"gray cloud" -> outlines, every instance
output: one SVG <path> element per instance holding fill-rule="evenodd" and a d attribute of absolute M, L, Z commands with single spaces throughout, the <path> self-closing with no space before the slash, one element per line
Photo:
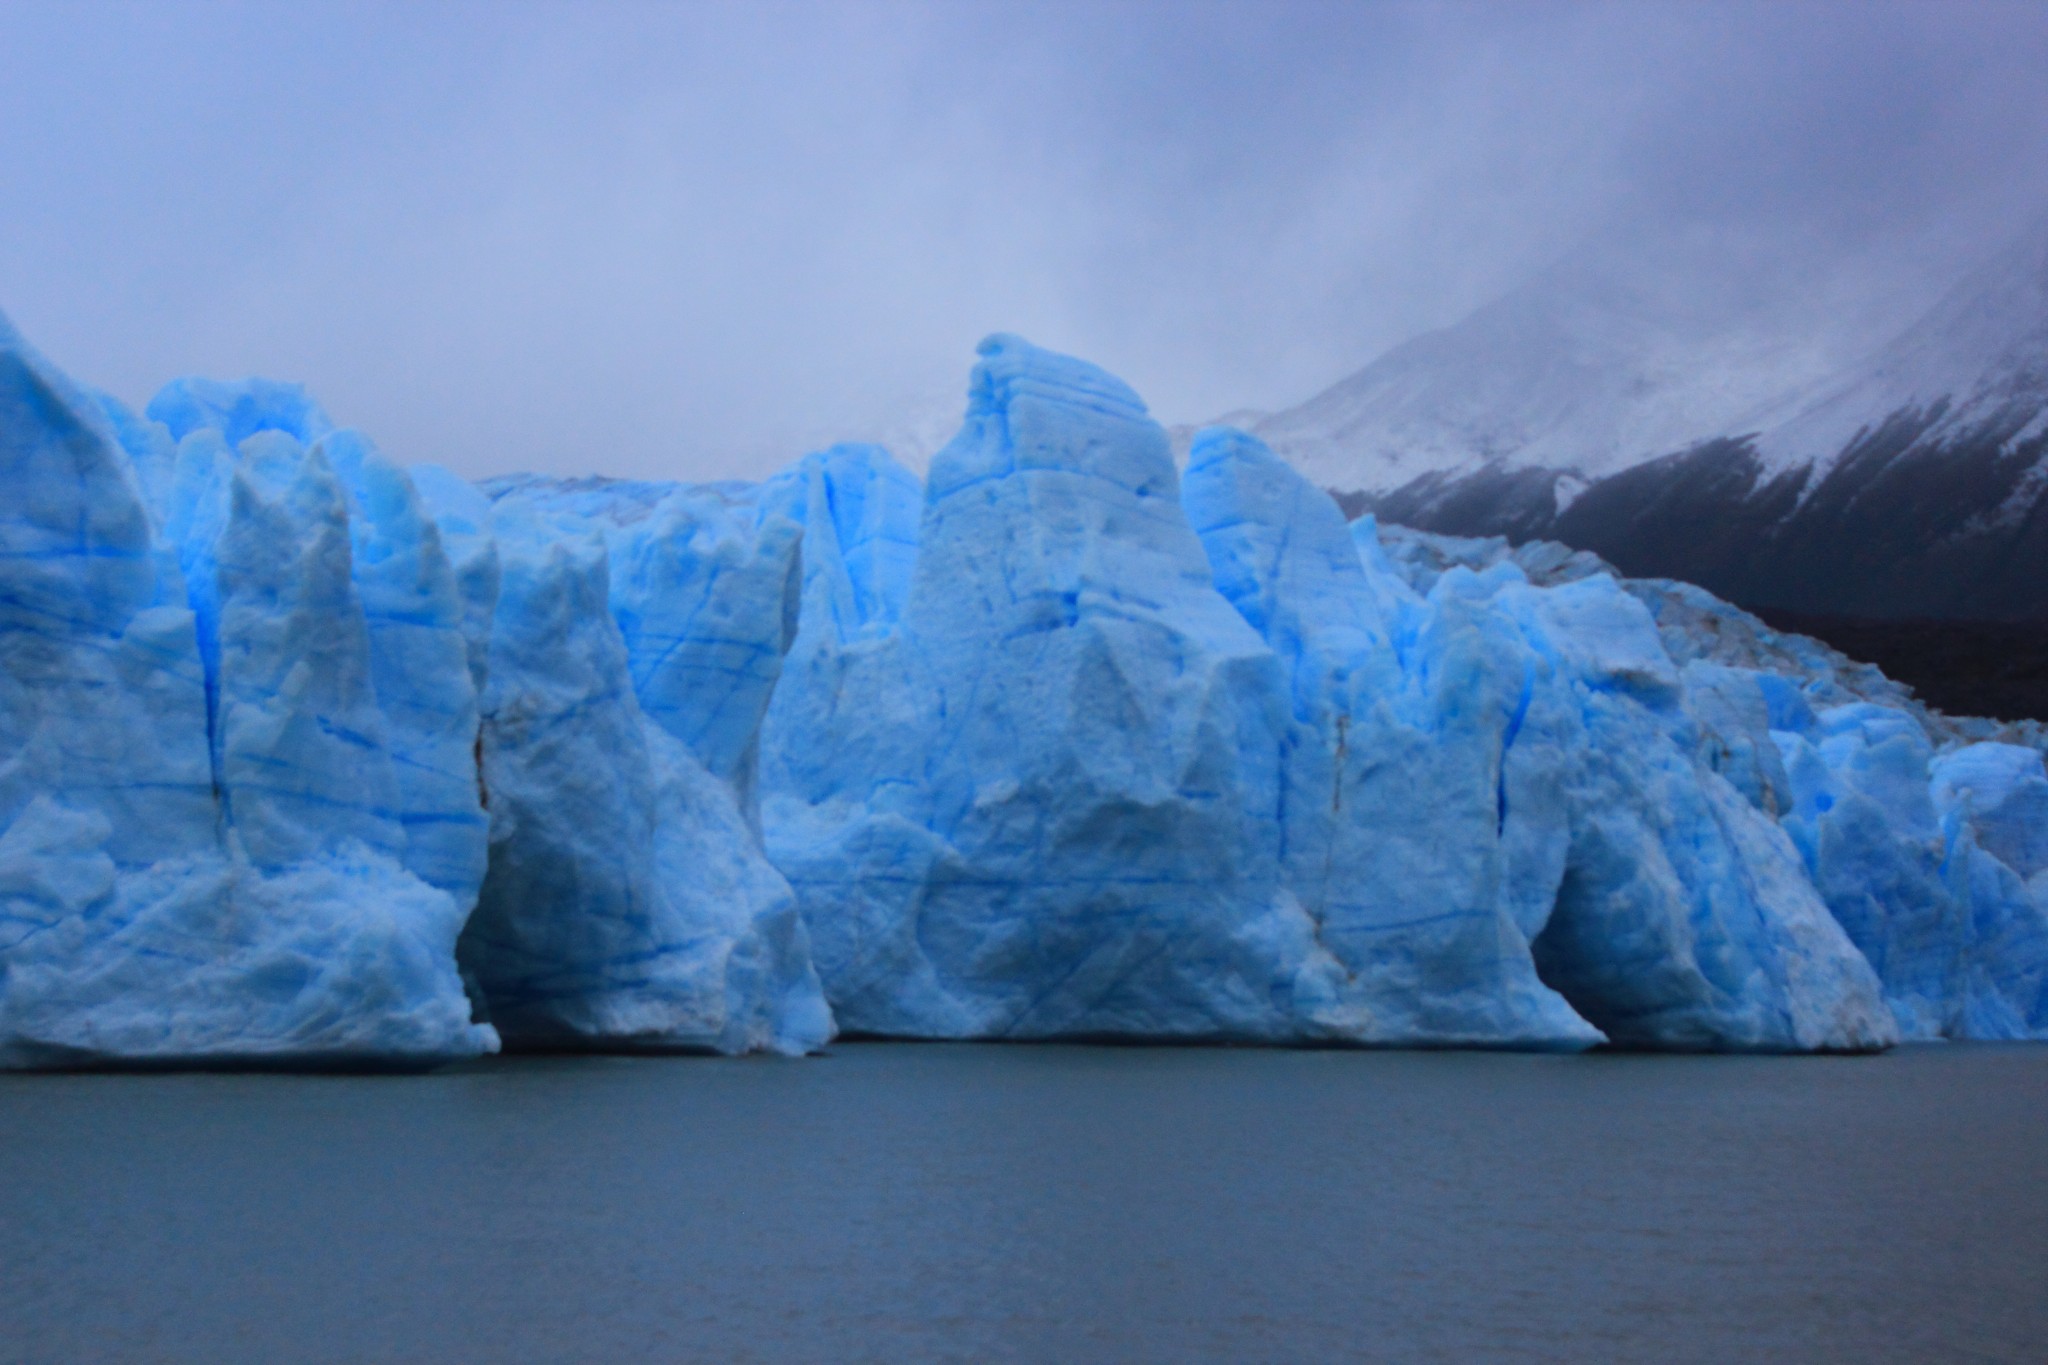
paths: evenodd
<path fill-rule="evenodd" d="M 1125 375 L 1169 418 L 1295 401 L 1414 332 L 1446 322 L 1574 250 L 1632 255 L 1700 294 L 1797 288 L 1839 326 L 1892 317 L 2041 209 L 2048 187 L 2048 11 L 2038 5 L 1026 4 L 671 6 L 49 5 L 0 1 L 0 307 L 72 372 L 137 401 L 174 373 L 267 373 L 309 381 L 339 418 L 365 427 L 403 459 L 442 459 L 471 474 L 524 467 L 697 478 L 760 474 L 833 435 L 862 434 L 962 383 L 974 340 L 999 327 L 1086 355 Z"/>

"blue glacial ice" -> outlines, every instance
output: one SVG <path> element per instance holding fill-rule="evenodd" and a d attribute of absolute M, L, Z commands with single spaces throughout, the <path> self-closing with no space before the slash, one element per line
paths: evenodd
<path fill-rule="evenodd" d="M 1879 674 L 1680 583 L 1627 581 L 1589 554 L 1354 523 L 1252 437 L 1221 427 L 1197 436 L 1183 470 L 1135 393 L 1099 369 L 1004 336 L 984 342 L 962 429 L 921 481 L 877 446 L 832 446 L 758 485 L 505 477 L 474 486 L 439 467 L 398 465 L 292 384 L 179 380 L 137 413 L 75 386 L 0 327 L 0 1063 L 445 1060 L 505 1046 L 808 1052 L 836 1032 L 947 1038 L 1084 1037 L 1334 1044 L 1799 1051 L 1876 1049 L 1902 1038 L 2048 1038 L 2048 788 L 2041 729 L 1940 716 Z"/>
<path fill-rule="evenodd" d="M 1786 839 L 1693 755 L 1679 679 L 1644 608 L 1603 575 L 1536 591 L 1516 569 L 1450 569 L 1420 598 L 1374 553 L 1358 554 L 1334 506 L 1250 436 L 1219 430 L 1196 437 L 1186 494 L 1224 590 L 1291 666 L 1295 709 L 1319 742 L 1296 743 L 1290 881 L 1355 980 L 1388 979 L 1369 996 L 1415 1008 L 1394 1039 L 1567 1040 L 1583 1015 L 1616 1042 L 1654 1046 L 1778 1048 L 1861 1047 L 1884 1037 L 1868 970 L 1810 891 Z"/>
<path fill-rule="evenodd" d="M 1342 973 L 1280 881 L 1283 825 L 1276 808 L 1289 725 L 1277 660 L 1212 585 L 1200 545 L 1181 512 L 1167 438 L 1128 389 L 1097 369 L 1001 337 L 983 345 L 964 430 L 933 462 L 900 618 L 851 619 L 831 601 L 890 598 L 889 563 L 866 562 L 833 518 L 809 517 L 805 530 L 849 581 L 808 573 L 798 649 L 809 657 L 767 730 L 771 770 L 790 775 L 767 793 L 768 848 L 802 897 L 818 964 L 843 1029 L 890 1034 L 953 1037 L 1119 1036 L 1280 1040 L 1344 1036 Z M 884 499 L 874 520 L 888 523 L 895 480 L 885 467 L 858 474 L 858 451 L 805 471 L 815 509 L 841 484 L 857 483 Z"/>
<path fill-rule="evenodd" d="M 1509 561 L 1540 583 L 1559 585 L 1594 576 L 1611 577 L 1651 611 L 1667 652 L 1680 667 L 1701 757 L 1789 835 L 1829 909 L 1879 975 L 1904 1038 L 2048 1038 L 2048 881 L 2040 880 L 2036 840 L 2048 831 L 2042 758 L 2048 732 L 2039 722 L 2000 723 L 1933 712 L 1871 665 L 1856 663 L 1817 641 L 1776 630 L 1693 585 L 1663 580 L 1627 580 L 1595 557 L 1541 542 L 1512 548 L 1502 540 L 1457 539 L 1391 527 L 1379 529 L 1400 572 L 1413 583 L 1429 583 L 1458 564 L 1481 570 Z"/>
<path fill-rule="evenodd" d="M 619 549 L 624 574 L 610 595 L 624 618 L 676 612 L 681 573 L 701 571 L 714 597 L 667 637 L 637 633 L 645 676 L 631 677 L 611 610 L 606 546 L 569 523 L 502 509 L 445 470 L 397 466 L 363 436 L 336 427 L 301 388 L 180 380 L 138 416 L 70 385 L 10 332 L 1 337 L 0 478 L 18 510 L 5 524 L 6 729 L 0 730 L 0 1061 L 16 1065 L 171 1062 L 426 1063 L 495 1050 L 501 1043 L 805 1050 L 830 1037 L 832 1022 L 805 950 L 804 928 L 782 877 L 765 860 L 750 791 L 761 714 L 792 624 L 796 528 L 784 520 L 750 538 L 758 562 L 729 573 L 726 520 L 698 517 L 717 547 L 656 534 Z M 772 657 L 755 665 L 723 707 L 693 705 L 689 676 L 717 674 L 734 639 L 753 630 Z"/>
<path fill-rule="evenodd" d="M 1938 755 L 1918 720 L 1902 711 L 1862 702 L 1824 708 L 1799 730 L 1774 732 L 1790 773 L 1794 802 L 1784 819 L 1830 907 L 1884 981 L 1905 1037 L 2025 1038 L 2048 1035 L 2048 880 L 2041 877 L 2043 836 L 2048 826 L 2048 787 L 2038 750 L 1994 742 L 1960 745 Z"/>
<path fill-rule="evenodd" d="M 489 516 L 501 562 L 489 641 L 479 749 L 491 816 L 490 867 L 459 950 L 509 1043 L 805 1052 L 829 1040 L 833 1027 L 792 891 L 764 854 L 751 789 L 760 723 L 792 630 L 798 529 L 784 518 L 754 519 L 746 502 L 716 489 L 517 480 L 499 484 Z"/>
<path fill-rule="evenodd" d="M 766 730 L 768 848 L 802 897 L 819 967 L 843 1029 L 944 1037 L 1100 1036 L 1579 1047 L 1601 1038 L 1652 1046 L 1794 1049 L 1879 1047 L 1894 1036 L 1874 974 L 1821 904 L 1788 837 L 1698 757 L 1678 674 L 1646 609 L 1604 577 L 1541 592 L 1518 569 L 1453 570 L 1420 595 L 1376 552 L 1360 554 L 1333 505 L 1247 436 L 1221 430 L 1197 439 L 1183 492 L 1165 435 L 1127 388 L 1097 369 L 1000 336 L 984 344 L 963 432 L 933 463 L 900 615 L 851 616 L 833 603 L 885 597 L 902 560 L 854 574 L 841 521 L 820 514 L 843 484 L 889 493 L 903 486 L 879 452 L 841 451 L 805 467 L 806 578 L 798 641 Z M 910 541 L 901 510 L 865 518 Z"/>
<path fill-rule="evenodd" d="M 352 581 L 344 497 L 324 459 L 281 431 L 254 429 L 236 454 L 214 428 L 193 428 L 170 458 L 170 434 L 77 389 L 0 322 L 0 687 L 0 1060 L 16 1065 L 201 1059 L 433 1061 L 495 1049 L 495 1033 L 474 1023 L 452 956 L 473 891 L 429 885 L 406 867 L 406 835 L 373 683 L 369 635 Z M 173 541 L 160 515 L 189 533 Z"/>

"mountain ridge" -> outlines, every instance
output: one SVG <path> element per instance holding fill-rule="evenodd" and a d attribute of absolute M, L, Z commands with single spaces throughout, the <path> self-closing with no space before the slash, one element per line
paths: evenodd
<path fill-rule="evenodd" d="M 1821 346 L 1741 341 L 1742 331 L 1674 323 L 1619 292 L 1558 275 L 1393 351 L 1302 405 L 1254 424 L 1253 430 L 1338 496 L 1346 510 L 1445 534 L 1556 540 L 1600 554 L 1634 576 L 1687 578 L 1747 608 L 1852 620 L 2048 621 L 2048 225 L 1960 281 L 1928 311 L 1864 358 L 1816 375 Z M 1674 374 L 1672 357 L 1709 356 L 1717 347 L 1735 359 L 1722 369 Z M 1771 396 L 1772 355 L 1791 355 Z"/>

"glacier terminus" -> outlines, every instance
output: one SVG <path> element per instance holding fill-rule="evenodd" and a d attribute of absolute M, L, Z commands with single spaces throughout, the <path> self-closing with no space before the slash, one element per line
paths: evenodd
<path fill-rule="evenodd" d="M 0 1065 L 428 1065 L 513 1047 L 808 1053 L 837 1035 L 1795 1052 L 1878 1050 L 1901 1040 L 2048 1038 L 2048 787 L 2042 727 L 1946 717 L 1868 668 L 1676 581 L 1625 579 L 1591 554 L 1356 522 L 1253 435 L 1223 426 L 1199 432 L 1182 462 L 1135 392 L 1097 367 L 1000 334 L 982 342 L 961 427 L 920 479 L 879 446 L 833 446 L 758 484 L 671 484 L 513 475 L 473 485 L 434 465 L 402 467 L 292 384 L 177 380 L 137 412 L 68 378 L 0 320 Z"/>

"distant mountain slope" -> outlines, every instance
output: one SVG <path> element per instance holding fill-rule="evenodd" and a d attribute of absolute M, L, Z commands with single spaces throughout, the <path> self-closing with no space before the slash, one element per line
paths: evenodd
<path fill-rule="evenodd" d="M 1451 327 L 1408 341 L 1305 404 L 1260 420 L 1254 430 L 1314 480 L 1378 495 L 1425 477 L 1460 478 L 1484 469 L 1569 471 L 1580 480 L 1594 479 L 1729 430 L 1795 388 L 1824 380 L 1840 361 L 1830 351 L 1762 308 L 1724 304 L 1705 310 L 1641 268 L 1629 270 L 1603 260 L 1578 260 L 1560 266 Z"/>
<path fill-rule="evenodd" d="M 1868 360 L 1819 379 L 1797 374 L 1810 355 L 1792 347 L 1692 341 L 1668 320 L 1597 291 L 1576 295 L 1563 280 L 1481 311 L 1456 328 L 1408 344 L 1313 401 L 1260 423 L 1257 430 L 1356 511 L 1438 532 L 1551 538 L 1598 552 L 1634 575 L 1687 578 L 1745 606 L 1847 619 L 2048 620 L 2048 232 L 2041 232 L 1965 280 L 1932 311 Z M 1692 373 L 1678 373 L 1668 357 L 1691 354 Z M 1773 353 L 1788 357 L 1772 396 Z"/>

